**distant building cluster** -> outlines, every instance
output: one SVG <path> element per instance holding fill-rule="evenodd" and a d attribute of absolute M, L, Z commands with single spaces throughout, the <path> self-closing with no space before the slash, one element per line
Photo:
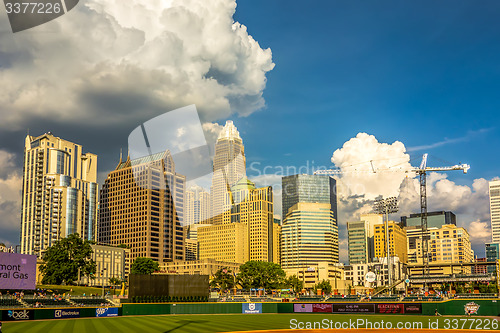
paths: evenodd
<path fill-rule="evenodd" d="M 136 159 L 120 158 L 115 169 L 109 173 L 99 190 L 97 182 L 97 156 L 83 151 L 82 146 L 56 137 L 49 132 L 38 137 L 27 135 L 25 143 L 20 248 L 21 253 L 41 256 L 54 242 L 76 232 L 84 239 L 94 241 L 93 258 L 97 264 L 96 278 L 91 280 L 81 279 L 82 284 L 107 285 L 110 277 L 125 279 L 134 260 L 139 257 L 148 257 L 158 262 L 162 272 L 174 274 L 213 274 L 224 266 L 237 273 L 240 265 L 250 260 L 266 261 L 280 264 L 288 276 L 295 275 L 309 288 L 319 281 L 329 280 L 336 290 L 345 290 L 349 287 L 371 288 L 386 285 L 392 275 L 392 281 L 401 283 L 409 276 L 478 273 L 495 274 L 495 266 L 486 264 L 498 261 L 500 252 L 500 181 L 490 181 L 490 199 L 492 242 L 486 245 L 486 258 L 476 261 L 471 246 L 470 236 L 466 228 L 456 227 L 456 215 L 447 211 L 427 213 L 427 229 L 422 231 L 420 213 L 401 217 L 401 222 L 385 221 L 381 214 L 361 214 L 359 220 L 347 222 L 349 266 L 339 263 L 339 241 L 336 181 L 332 176 L 296 174 L 282 177 L 282 220 L 274 219 L 274 200 L 272 186 L 259 188 L 246 176 L 246 156 L 242 138 L 232 121 L 227 121 L 216 142 L 211 187 L 207 189 L 197 185 L 187 185 L 186 176 L 177 172 L 174 158 L 169 150 Z M 428 268 L 424 266 L 423 239 L 428 239 Z M 9 251 L 4 247 L 0 247 L 0 252 Z M 484 266 L 471 265 L 477 261 Z"/>

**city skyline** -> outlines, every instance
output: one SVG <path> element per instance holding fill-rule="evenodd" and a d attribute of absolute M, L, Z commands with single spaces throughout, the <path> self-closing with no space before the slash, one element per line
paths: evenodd
<path fill-rule="evenodd" d="M 498 176 L 498 157 L 491 153 L 500 141 L 500 133 L 494 125 L 498 119 L 497 110 L 499 35 L 496 19 L 500 11 L 498 3 L 487 0 L 480 9 L 469 1 L 420 2 L 403 6 L 396 1 L 365 4 L 362 10 L 357 2 L 322 2 L 309 6 L 278 1 L 223 1 L 219 9 L 215 4 L 199 2 L 186 9 L 194 15 L 189 28 L 174 19 L 175 3 L 146 11 L 137 0 L 138 14 L 149 19 L 131 23 L 121 13 L 125 5 L 93 0 L 74 8 L 69 15 L 21 34 L 2 35 L 0 39 L 5 47 L 0 55 L 0 78 L 6 91 L 1 95 L 0 156 L 0 241 L 16 245 L 19 239 L 23 150 L 23 139 L 27 132 L 38 136 L 50 130 L 57 136 L 77 143 L 99 156 L 99 185 L 115 167 L 121 147 L 126 151 L 126 137 L 134 127 L 158 115 L 184 105 L 196 104 L 199 108 L 206 135 L 215 140 L 217 131 L 228 118 L 234 120 L 245 142 L 248 175 L 259 187 L 278 184 L 284 175 L 263 172 L 265 167 L 300 167 L 312 164 L 348 170 L 351 165 L 360 164 L 364 170 L 371 170 L 370 159 L 377 169 L 403 163 L 419 164 L 422 153 L 430 152 L 429 164 L 439 166 L 466 163 L 472 165 L 468 175 L 450 172 L 445 175 L 429 175 L 429 211 L 444 210 L 457 213 L 457 224 L 471 231 L 474 251 L 484 257 L 484 242 L 490 242 L 488 181 Z M 342 176 L 338 184 L 356 184 L 349 196 L 339 198 L 339 229 L 342 249 L 347 249 L 345 225 L 367 211 L 371 199 L 376 195 L 392 196 L 402 194 L 404 214 L 417 213 L 415 184 L 403 175 L 391 176 L 379 174 L 367 177 Z M 111 43 L 84 33 L 77 41 L 73 35 L 92 20 L 103 24 L 95 26 Z M 160 37 L 166 30 L 182 42 L 185 48 L 179 48 Z M 163 26 L 158 21 L 164 11 L 174 24 Z M 279 193 L 274 194 L 276 214 L 282 216 Z M 185 33 L 192 26 L 204 32 L 198 36 Z M 195 20 L 196 13 L 204 10 L 206 16 Z M 8 31 L 6 19 L 0 21 L 0 27 Z"/>

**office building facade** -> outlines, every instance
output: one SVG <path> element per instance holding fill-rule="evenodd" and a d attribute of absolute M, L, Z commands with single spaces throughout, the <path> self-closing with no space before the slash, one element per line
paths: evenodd
<path fill-rule="evenodd" d="M 110 278 L 116 278 L 126 282 L 130 271 L 130 250 L 126 248 L 112 246 L 98 245 L 92 244 L 92 253 L 91 258 L 96 264 L 96 272 L 93 279 L 86 276 L 80 278 L 80 284 L 91 286 L 110 286 Z"/>
<path fill-rule="evenodd" d="M 389 229 L 388 231 L 389 237 L 389 255 L 392 257 L 397 256 L 402 263 L 407 264 L 407 238 L 406 231 L 393 221 L 389 221 L 388 225 Z M 380 258 L 387 257 L 386 227 L 385 224 L 379 224 L 374 226 L 374 237 L 375 257 Z"/>
<path fill-rule="evenodd" d="M 336 185 L 336 181 L 333 177 L 321 175 L 314 175 L 299 174 L 282 177 L 282 215 L 286 216 L 290 208 L 298 203 L 329 203 L 333 214 L 333 219 L 337 222 L 337 206 Z"/>
<path fill-rule="evenodd" d="M 487 262 L 497 262 L 500 258 L 500 243 L 486 243 L 485 246 L 486 254 L 486 258 Z M 488 270 L 487 268 L 488 273 L 496 273 L 496 266 L 488 266 Z"/>
<path fill-rule="evenodd" d="M 223 261 L 241 263 L 251 260 L 274 262 L 279 262 L 279 249 L 276 243 L 278 236 L 279 228 L 275 227 L 273 215 L 273 192 L 271 187 L 255 188 L 254 184 L 244 176 L 237 183 L 233 185 L 229 193 L 235 203 L 230 210 L 230 223 L 218 224 L 198 229 L 197 235 L 199 242 L 200 259 L 214 259 L 218 261 Z"/>
<path fill-rule="evenodd" d="M 185 183 L 185 176 L 175 173 L 175 165 L 169 150 L 164 152 L 132 160 L 120 161 L 116 169 L 108 175 L 101 191 L 99 219 L 99 243 L 117 246 L 125 243 L 130 249 L 130 256 L 132 261 L 138 257 L 149 257 L 158 262 L 166 262 L 174 260 L 185 260 L 184 230 L 182 226 Z"/>
<path fill-rule="evenodd" d="M 314 265 L 323 262 L 334 264 L 339 262 L 338 233 L 338 228 L 331 209 L 330 203 L 298 203 L 291 207 L 283 222 L 281 238 L 281 264 L 282 268 L 298 268 L 309 265 Z"/>
<path fill-rule="evenodd" d="M 500 243 L 500 180 L 489 181 L 489 191 L 490 207 L 491 225 L 492 239 L 492 243 Z"/>
<path fill-rule="evenodd" d="M 97 176 L 97 155 L 89 153 L 84 153 L 81 145 L 56 137 L 50 132 L 37 137 L 28 135 L 25 140 L 22 197 L 21 226 L 21 254 L 36 254 L 39 258 L 44 251 L 60 239 L 76 233 L 85 240 L 95 240 L 97 212 L 97 197 L 98 193 Z"/>
<path fill-rule="evenodd" d="M 466 229 L 452 225 L 446 225 L 439 229 L 430 231 L 429 249 L 430 253 L 430 263 L 469 263 L 474 261 L 474 253 L 471 247 L 470 236 Z"/>
<path fill-rule="evenodd" d="M 434 212 L 427 212 L 427 228 L 440 228 L 447 224 L 451 224 L 456 225 L 456 216 L 453 212 L 449 211 L 438 211 Z M 410 214 L 410 217 L 402 216 L 401 221 L 403 227 L 421 227 L 421 216 L 420 212 L 415 214 Z"/>
<path fill-rule="evenodd" d="M 210 194 L 202 188 L 198 186 L 194 186 L 185 191 L 185 203 L 184 207 L 185 213 L 184 225 L 186 226 L 196 224 L 204 224 L 209 222 L 210 216 Z"/>

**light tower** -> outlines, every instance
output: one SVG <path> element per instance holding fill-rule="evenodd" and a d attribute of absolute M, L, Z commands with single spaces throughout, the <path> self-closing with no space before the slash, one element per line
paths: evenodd
<path fill-rule="evenodd" d="M 396 197 L 388 197 L 390 198 L 376 200 L 373 207 L 374 211 L 380 214 L 384 214 L 386 217 L 385 225 L 386 243 L 387 260 L 388 278 L 388 282 L 389 292 L 391 295 L 392 276 L 391 272 L 392 268 L 390 257 L 389 240 L 389 214 L 394 213 L 398 211 L 398 201 Z"/>

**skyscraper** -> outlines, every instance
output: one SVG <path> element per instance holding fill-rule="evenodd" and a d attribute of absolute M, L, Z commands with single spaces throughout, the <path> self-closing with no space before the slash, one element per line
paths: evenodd
<path fill-rule="evenodd" d="M 383 218 L 381 214 L 376 214 L 371 213 L 367 214 L 361 214 L 360 221 L 352 222 L 347 222 L 348 238 L 349 260 L 350 265 L 355 264 L 365 264 L 371 262 L 375 256 L 374 241 L 374 225 L 383 223 Z"/>
<path fill-rule="evenodd" d="M 125 244 L 129 246 L 131 262 L 138 257 L 149 257 L 161 263 L 176 260 L 184 260 L 185 256 L 183 220 L 183 207 L 185 187 L 185 176 L 176 173 L 174 162 L 169 150 L 133 160 L 119 161 L 117 168 L 108 175 L 101 191 L 99 219 L 99 241 L 104 244 L 115 245 Z"/>
<path fill-rule="evenodd" d="M 82 146 L 56 137 L 49 132 L 37 137 L 28 135 L 25 140 L 22 202 L 21 225 L 21 252 L 25 254 L 35 254 L 39 256 L 56 241 L 76 232 L 84 239 L 95 240 L 95 227 L 97 215 L 97 155 L 83 152 Z"/>
<path fill-rule="evenodd" d="M 349 263 L 350 265 L 357 264 L 365 264 L 369 262 L 368 243 L 368 229 L 365 221 L 361 221 L 357 222 L 347 222 L 348 240 L 348 247 Z"/>
<path fill-rule="evenodd" d="M 185 202 L 184 206 L 185 210 L 185 220 L 184 225 L 186 226 L 199 223 L 203 224 L 209 222 L 210 214 L 210 194 L 203 189 L 202 187 L 198 186 L 194 186 L 185 191 Z"/>
<path fill-rule="evenodd" d="M 330 207 L 330 203 L 301 203 L 299 202 L 289 209 L 282 226 L 281 245 L 281 266 L 284 268 L 294 268 L 305 267 L 311 265 L 316 265 L 321 262 L 326 262 L 332 264 L 339 262 L 338 233 L 337 225 Z"/>
<path fill-rule="evenodd" d="M 296 175 L 286 176 L 282 178 L 282 215 L 286 216 L 290 208 L 299 202 L 304 203 L 329 203 L 333 214 L 333 218 L 336 224 L 337 222 L 337 207 L 336 186 L 336 182 L 333 177 L 321 175 L 314 175 L 298 174 Z"/>
<path fill-rule="evenodd" d="M 246 176 L 246 162 L 243 143 L 238 131 L 232 121 L 228 120 L 219 135 L 215 145 L 214 164 L 211 191 L 211 212 L 213 224 L 224 224 L 231 223 L 231 208 L 234 203 L 234 199 L 230 193 L 231 187 L 239 181 L 242 177 Z"/>
<path fill-rule="evenodd" d="M 490 205 L 491 223 L 492 239 L 492 243 L 500 243 L 500 180 L 489 181 L 489 191 Z"/>
<path fill-rule="evenodd" d="M 408 262 L 407 245 L 407 238 L 406 231 L 393 221 L 388 222 L 389 234 L 389 252 L 390 256 L 398 256 L 400 261 L 406 264 Z M 379 224 L 374 226 L 374 237 L 375 253 L 375 257 L 380 258 L 387 257 L 387 250 L 386 229 L 385 224 Z"/>

